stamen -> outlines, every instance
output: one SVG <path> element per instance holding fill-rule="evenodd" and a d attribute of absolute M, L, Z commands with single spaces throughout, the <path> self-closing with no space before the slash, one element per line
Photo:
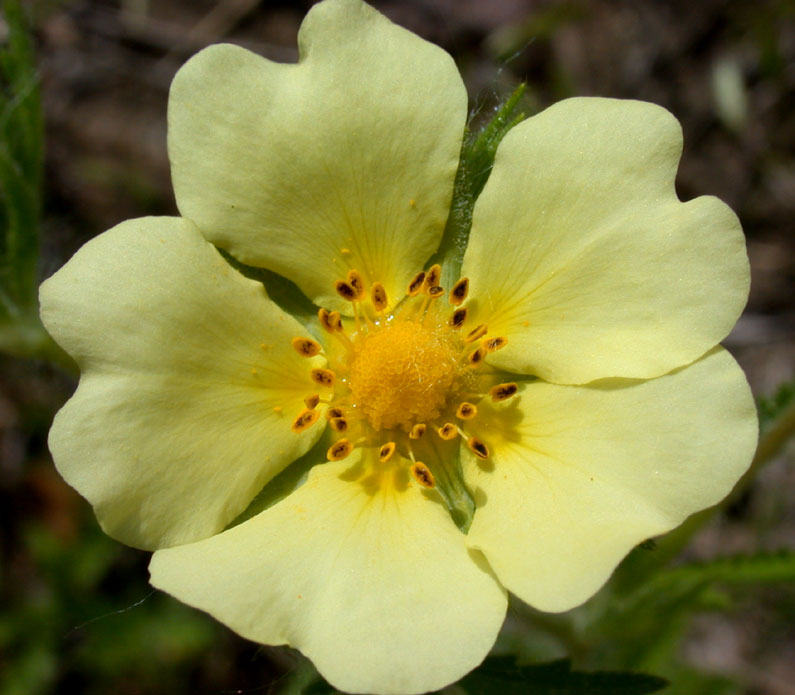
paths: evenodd
<path fill-rule="evenodd" d="M 385 463 L 389 461 L 392 457 L 395 452 L 396 448 L 396 442 L 388 442 L 381 447 L 379 453 L 379 458 L 380 462 Z"/>
<path fill-rule="evenodd" d="M 328 321 L 333 330 L 338 332 L 343 330 L 341 315 L 339 311 L 333 311 L 328 314 Z"/>
<path fill-rule="evenodd" d="M 308 409 L 313 410 L 317 406 L 320 401 L 320 397 L 319 394 L 314 394 L 304 399 L 304 403 Z"/>
<path fill-rule="evenodd" d="M 427 290 L 429 296 L 433 299 L 439 298 L 444 292 L 444 288 L 440 286 L 436 285 L 431 287 Z"/>
<path fill-rule="evenodd" d="M 483 361 L 485 357 L 486 353 L 483 348 L 479 348 L 472 352 L 468 357 L 468 362 L 471 367 L 478 367 Z"/>
<path fill-rule="evenodd" d="M 470 343 L 475 341 L 484 336 L 488 331 L 487 324 L 480 324 L 466 335 L 464 339 L 464 343 Z"/>
<path fill-rule="evenodd" d="M 431 489 L 435 487 L 435 482 L 434 477 L 429 468 L 423 462 L 416 462 L 410 467 L 410 471 L 413 477 L 421 486 Z"/>
<path fill-rule="evenodd" d="M 480 440 L 473 436 L 467 440 L 467 445 L 470 450 L 477 456 L 482 459 L 487 459 L 489 456 L 489 450 L 487 446 Z"/>
<path fill-rule="evenodd" d="M 335 373 L 331 370 L 322 368 L 316 368 L 311 370 L 310 375 L 311 379 L 316 383 L 321 386 L 328 388 L 332 387 L 335 383 L 336 377 Z"/>
<path fill-rule="evenodd" d="M 421 438 L 424 434 L 427 428 L 427 424 L 419 423 L 413 426 L 409 434 L 410 439 L 416 440 Z"/>
<path fill-rule="evenodd" d="M 488 390 L 492 400 L 496 402 L 505 400 L 510 398 L 516 394 L 518 390 L 518 385 L 513 382 L 509 382 L 505 383 L 499 384 Z"/>
<path fill-rule="evenodd" d="M 508 341 L 507 337 L 495 337 L 486 339 L 481 343 L 482 347 L 489 353 L 494 352 L 505 347 Z"/>
<path fill-rule="evenodd" d="M 347 439 L 343 438 L 334 443 L 327 451 L 327 459 L 330 461 L 337 461 L 345 459 L 353 450 L 353 444 Z"/>
<path fill-rule="evenodd" d="M 350 284 L 344 281 L 337 281 L 334 286 L 337 293 L 344 299 L 351 302 L 357 301 L 358 296 L 358 291 Z"/>
<path fill-rule="evenodd" d="M 466 298 L 468 294 L 469 284 L 469 280 L 467 277 L 463 277 L 454 285 L 450 292 L 449 297 L 450 304 L 454 306 L 460 306 Z"/>
<path fill-rule="evenodd" d="M 463 420 L 469 420 L 473 418 L 477 415 L 477 409 L 475 405 L 471 403 L 467 402 L 462 402 L 458 407 L 456 413 L 456 417 Z"/>
<path fill-rule="evenodd" d="M 446 423 L 436 431 L 443 440 L 452 440 L 458 436 L 458 429 L 456 425 L 452 423 Z"/>
<path fill-rule="evenodd" d="M 324 308 L 320 308 L 317 315 L 320 323 L 324 330 L 330 333 L 335 332 L 336 328 L 331 321 L 331 314 Z"/>
<path fill-rule="evenodd" d="M 294 420 L 291 425 L 291 430 L 295 433 L 300 433 L 306 430 L 314 424 L 319 419 L 320 415 L 319 411 L 312 409 L 306 409 L 299 414 Z"/>
<path fill-rule="evenodd" d="M 441 276 L 441 265 L 435 264 L 426 272 L 423 284 L 423 289 L 426 291 L 433 287 L 438 286 Z"/>
<path fill-rule="evenodd" d="M 344 412 L 341 408 L 335 407 L 330 407 L 326 412 L 326 419 L 329 420 L 336 418 L 340 418 L 344 417 Z"/>
<path fill-rule="evenodd" d="M 372 285 L 370 290 L 372 303 L 377 312 L 382 312 L 387 308 L 388 303 L 386 291 L 382 284 L 377 282 Z"/>
<path fill-rule="evenodd" d="M 452 328 L 457 330 L 461 328 L 466 321 L 467 313 L 467 308 L 460 308 L 453 313 L 452 317 L 449 322 Z"/>
<path fill-rule="evenodd" d="M 343 432 L 347 431 L 348 427 L 348 423 L 346 418 L 342 417 L 334 418 L 329 420 L 329 424 L 331 428 L 335 431 L 339 432 Z"/>
<path fill-rule="evenodd" d="M 307 338 L 296 337 L 292 339 L 292 346 L 302 357 L 313 357 L 320 353 L 321 349 L 322 349 L 320 344 L 314 340 Z"/>
<path fill-rule="evenodd" d="M 414 277 L 410 282 L 407 288 L 407 292 L 406 292 L 409 297 L 413 297 L 417 295 L 420 291 L 422 289 L 426 274 L 422 271 L 417 273 Z"/>
<path fill-rule="evenodd" d="M 364 298 L 365 292 L 365 286 L 361 275 L 357 270 L 353 269 L 347 272 L 347 284 L 351 286 L 356 292 L 356 300 L 360 301 Z"/>

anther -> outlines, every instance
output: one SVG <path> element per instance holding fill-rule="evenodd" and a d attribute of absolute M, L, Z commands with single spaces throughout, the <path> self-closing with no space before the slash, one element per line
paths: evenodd
<path fill-rule="evenodd" d="M 451 440 L 458 436 L 458 429 L 456 425 L 452 423 L 445 423 L 442 427 L 438 428 L 437 432 L 442 440 Z"/>
<path fill-rule="evenodd" d="M 444 292 L 444 288 L 440 286 L 436 285 L 431 287 L 427 289 L 428 294 L 432 299 L 436 299 L 440 297 Z"/>
<path fill-rule="evenodd" d="M 478 367 L 482 363 L 484 358 L 485 358 L 486 352 L 483 348 L 478 348 L 469 355 L 468 358 L 469 365 L 472 367 Z"/>
<path fill-rule="evenodd" d="M 342 331 L 343 329 L 340 311 L 333 311 L 328 314 L 328 321 L 330 325 L 334 331 Z"/>
<path fill-rule="evenodd" d="M 435 264 L 426 272 L 423 285 L 426 292 L 431 288 L 438 286 L 441 276 L 441 267 L 439 264 Z"/>
<path fill-rule="evenodd" d="M 319 321 L 321 325 L 327 332 L 332 333 L 336 330 L 330 321 L 330 313 L 324 308 L 320 308 L 317 315 Z"/>
<path fill-rule="evenodd" d="M 396 442 L 389 442 L 380 447 L 379 453 L 379 462 L 385 463 L 389 461 L 392 457 L 395 452 L 396 448 Z"/>
<path fill-rule="evenodd" d="M 484 349 L 488 352 L 493 352 L 503 348 L 507 344 L 508 340 L 507 337 L 495 337 L 483 340 L 481 344 Z"/>
<path fill-rule="evenodd" d="M 459 306 L 466 298 L 468 294 L 469 284 L 469 278 L 463 277 L 454 285 L 450 292 L 449 297 L 450 304 L 454 306 Z"/>
<path fill-rule="evenodd" d="M 428 488 L 435 488 L 435 482 L 434 477 L 429 468 L 423 462 L 416 462 L 411 466 L 410 471 L 414 479 L 422 486 Z"/>
<path fill-rule="evenodd" d="M 409 434 L 410 439 L 416 440 L 421 438 L 424 434 L 427 428 L 426 424 L 422 423 L 418 423 L 413 426 Z"/>
<path fill-rule="evenodd" d="M 337 461 L 342 460 L 348 456 L 354 448 L 352 443 L 347 439 L 343 438 L 334 443 L 327 451 L 327 459 L 330 461 Z"/>
<path fill-rule="evenodd" d="M 496 385 L 489 390 L 489 394 L 492 400 L 496 402 L 505 400 L 510 398 L 518 392 L 518 385 L 513 382 L 509 382 Z"/>
<path fill-rule="evenodd" d="M 463 420 L 469 420 L 473 418 L 477 415 L 477 409 L 475 405 L 471 403 L 467 402 L 462 402 L 458 407 L 456 413 L 456 417 Z"/>
<path fill-rule="evenodd" d="M 357 301 L 358 296 L 358 291 L 350 284 L 344 281 L 337 281 L 334 286 L 337 293 L 344 299 L 351 302 Z"/>
<path fill-rule="evenodd" d="M 327 409 L 326 414 L 326 418 L 329 420 L 337 418 L 344 418 L 344 411 L 340 408 L 336 407 L 332 407 Z"/>
<path fill-rule="evenodd" d="M 320 397 L 319 394 L 314 394 L 304 399 L 304 403 L 308 409 L 313 410 L 317 406 L 320 401 Z"/>
<path fill-rule="evenodd" d="M 295 433 L 303 432 L 313 425 L 318 419 L 320 415 L 319 411 L 312 409 L 306 409 L 299 414 L 294 420 L 291 425 L 291 430 Z"/>
<path fill-rule="evenodd" d="M 331 428 L 335 431 L 340 432 L 345 432 L 348 428 L 348 424 L 347 420 L 343 416 L 338 418 L 333 418 L 329 420 L 329 424 Z"/>
<path fill-rule="evenodd" d="M 473 436 L 467 440 L 467 445 L 470 450 L 477 456 L 482 459 L 487 459 L 489 455 L 489 450 L 487 446 L 480 440 Z"/>
<path fill-rule="evenodd" d="M 452 316 L 449 323 L 453 329 L 458 329 L 462 327 L 466 320 L 467 314 L 467 308 L 460 308 L 455 311 Z"/>
<path fill-rule="evenodd" d="M 410 282 L 407 288 L 407 295 L 411 297 L 416 296 L 420 291 L 422 289 L 426 274 L 423 270 L 422 272 L 417 273 L 414 277 Z"/>
<path fill-rule="evenodd" d="M 329 388 L 333 386 L 335 382 L 336 376 L 332 370 L 321 368 L 315 368 L 310 371 L 310 378 L 316 383 L 321 386 Z"/>
<path fill-rule="evenodd" d="M 373 306 L 377 312 L 383 312 L 386 308 L 388 303 L 386 291 L 382 284 L 376 281 L 370 288 L 371 299 Z"/>
<path fill-rule="evenodd" d="M 467 344 L 475 341 L 484 336 L 488 331 L 487 324 L 480 324 L 472 330 L 465 336 L 464 340 Z"/>
<path fill-rule="evenodd" d="M 293 347 L 301 356 L 308 357 L 312 357 L 320 353 L 321 349 L 321 345 L 312 339 L 308 338 L 294 337 L 291 342 Z"/>
<path fill-rule="evenodd" d="M 351 286 L 356 292 L 355 300 L 362 300 L 365 294 L 365 285 L 360 273 L 357 270 L 353 269 L 348 271 L 347 276 L 347 284 Z"/>

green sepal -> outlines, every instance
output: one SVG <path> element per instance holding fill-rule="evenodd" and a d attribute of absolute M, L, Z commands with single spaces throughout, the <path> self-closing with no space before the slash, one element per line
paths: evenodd
<path fill-rule="evenodd" d="M 249 504 L 247 508 L 228 525 L 225 530 L 245 522 L 274 505 L 291 494 L 305 482 L 310 470 L 316 465 L 321 465 L 326 459 L 326 450 L 329 445 L 329 438 L 326 434 L 305 454 L 293 462 L 285 469 L 266 484 Z"/>
<path fill-rule="evenodd" d="M 444 501 L 454 522 L 462 532 L 466 533 L 471 525 L 475 511 L 475 502 L 464 481 L 460 457 L 460 438 L 446 442 L 438 438 L 435 432 L 427 431 L 423 438 L 413 445 L 414 451 L 418 458 L 428 465 L 435 478 L 435 488 Z"/>
<path fill-rule="evenodd" d="M 263 284 L 270 299 L 276 303 L 281 309 L 290 314 L 313 333 L 319 332 L 319 325 L 316 320 L 318 308 L 293 282 L 274 272 L 266 269 L 247 265 L 237 260 L 230 254 L 222 249 L 218 249 L 221 254 L 230 265 L 247 278 L 257 281 Z"/>
<path fill-rule="evenodd" d="M 449 287 L 458 279 L 471 228 L 473 210 L 476 201 L 490 175 L 498 145 L 510 129 L 526 118 L 521 109 L 522 100 L 527 86 L 522 82 L 496 110 L 492 118 L 479 127 L 474 127 L 471 119 L 465 131 L 449 214 L 439 249 L 430 260 L 430 264 L 437 263 L 442 265 L 442 284 Z"/>

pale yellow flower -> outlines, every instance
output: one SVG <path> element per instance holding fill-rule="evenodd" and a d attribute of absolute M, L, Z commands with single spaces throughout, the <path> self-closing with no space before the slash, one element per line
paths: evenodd
<path fill-rule="evenodd" d="M 174 79 L 169 102 L 169 151 L 180 217 L 128 220 L 90 242 L 41 289 L 42 317 L 51 333 L 82 367 L 81 385 L 54 422 L 49 444 L 61 474 L 91 502 L 106 533 L 130 545 L 153 550 L 152 583 L 217 618 L 248 639 L 300 648 L 334 686 L 350 692 L 418 693 L 448 685 L 477 665 L 489 651 L 504 619 L 507 590 L 541 610 L 565 611 L 592 596 L 631 547 L 723 498 L 749 464 L 757 437 L 754 407 L 742 372 L 719 344 L 733 326 L 747 298 L 748 266 L 741 229 L 732 211 L 714 197 L 680 203 L 673 187 L 682 142 L 678 122 L 663 109 L 646 103 L 600 99 L 569 99 L 516 126 L 501 143 L 491 177 L 478 201 L 459 281 L 447 267 L 428 267 L 447 220 L 467 110 L 466 92 L 450 57 L 356 0 L 326 0 L 312 8 L 299 33 L 300 63 L 280 66 L 232 45 L 211 46 L 187 63 Z M 264 267 L 290 280 L 319 308 L 319 319 L 289 315 L 225 260 L 213 244 L 247 265 Z M 230 527 L 269 481 L 295 461 L 312 469 L 304 483 L 254 517 Z M 476 504 L 471 528 L 455 524 L 447 504 L 464 489 L 461 475 Z"/>

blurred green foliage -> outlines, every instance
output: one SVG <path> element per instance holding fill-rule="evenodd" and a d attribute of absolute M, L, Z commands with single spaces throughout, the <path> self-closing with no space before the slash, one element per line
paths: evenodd
<path fill-rule="evenodd" d="M 17 0 L 3 0 L 2 17 L 6 36 L 0 44 L 0 351 L 23 357 L 44 357 L 66 364 L 71 363 L 48 336 L 38 317 L 38 253 L 44 162 L 44 127 L 38 78 L 32 44 L 21 5 Z"/>
<path fill-rule="evenodd" d="M 43 122 L 39 89 L 32 48 L 20 5 L 7 0 L 3 7 L 7 36 L 0 50 L 0 231 L 0 347 L 9 352 L 25 351 L 27 341 L 36 341 L 35 321 L 30 320 L 36 313 L 38 235 L 43 167 Z"/>
<path fill-rule="evenodd" d="M 31 583 L 23 587 L 3 587 L 4 599 L 13 590 L 17 600 L 4 606 L 0 621 L 0 690 L 3 695 L 34 695 L 53 692 L 69 683 L 79 693 L 138 692 L 180 692 L 194 658 L 209 649 L 216 636 L 215 627 L 207 618 L 152 591 L 141 579 L 146 575 L 138 562 L 129 567 L 130 553 L 102 534 L 93 523 L 87 523 L 78 537 L 67 543 L 46 527 L 31 525 L 23 530 L 23 541 L 28 553 L 24 560 L 36 566 L 37 572 Z M 112 594 L 106 590 L 109 580 L 119 584 Z M 136 683 L 133 689 L 124 685 L 129 679 Z M 12 576 L 3 576 L 4 583 L 14 580 Z"/>

